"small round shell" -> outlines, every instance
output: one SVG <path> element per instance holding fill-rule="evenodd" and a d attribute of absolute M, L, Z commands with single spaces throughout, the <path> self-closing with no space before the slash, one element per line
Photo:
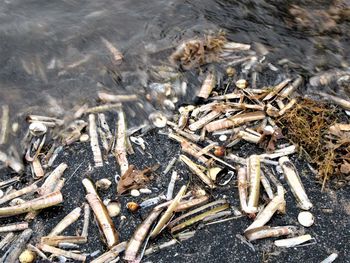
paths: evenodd
<path fill-rule="evenodd" d="M 130 196 L 136 197 L 140 196 L 140 191 L 136 189 L 132 189 L 130 193 L 132 195 Z"/>
<path fill-rule="evenodd" d="M 120 214 L 121 208 L 119 203 L 113 201 L 108 203 L 107 208 L 108 214 L 112 217 L 118 216 Z"/>
<path fill-rule="evenodd" d="M 87 142 L 89 139 L 89 135 L 87 134 L 82 134 L 79 139 L 81 143 L 82 142 Z"/>
<path fill-rule="evenodd" d="M 167 118 L 163 113 L 159 112 L 154 112 L 149 115 L 149 119 L 153 124 L 156 127 L 161 128 L 165 127 L 167 122 Z"/>
<path fill-rule="evenodd" d="M 130 210 L 131 212 L 135 212 L 141 207 L 135 202 L 128 202 L 127 205 L 128 210 Z"/>
<path fill-rule="evenodd" d="M 221 135 L 219 138 L 220 141 L 226 141 L 227 140 L 227 136 L 225 135 Z"/>
<path fill-rule="evenodd" d="M 110 187 L 112 183 L 109 179 L 104 178 L 99 180 L 96 183 L 96 188 L 104 190 L 106 190 Z"/>
<path fill-rule="evenodd" d="M 314 215 L 313 217 L 312 213 L 305 211 L 301 212 L 300 212 L 298 216 L 298 221 L 302 226 L 307 227 L 311 227 L 309 226 L 313 225 L 314 221 Z"/>
<path fill-rule="evenodd" d="M 45 134 L 47 131 L 47 126 L 39 122 L 34 122 L 29 125 L 29 129 L 30 133 L 34 136 L 39 136 Z"/>
<path fill-rule="evenodd" d="M 235 84 L 239 89 L 245 89 L 248 85 L 248 84 L 247 80 L 243 79 L 239 79 Z"/>
<path fill-rule="evenodd" d="M 228 67 L 226 70 L 226 73 L 228 77 L 232 77 L 236 74 L 236 70 L 232 67 Z"/>
<path fill-rule="evenodd" d="M 19 258 L 19 262 L 24 263 L 29 263 L 34 262 L 34 261 L 36 257 L 36 253 L 28 249 L 24 250 L 20 255 Z"/>
<path fill-rule="evenodd" d="M 225 148 L 222 146 L 216 146 L 214 149 L 214 155 L 220 157 L 224 156 L 225 154 Z"/>

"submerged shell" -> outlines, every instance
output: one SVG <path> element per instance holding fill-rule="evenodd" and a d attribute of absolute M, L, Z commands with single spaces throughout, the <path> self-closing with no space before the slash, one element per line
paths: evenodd
<path fill-rule="evenodd" d="M 34 122 L 29 125 L 29 129 L 30 133 L 34 136 L 39 136 L 45 134 L 47 131 L 47 126 L 40 122 Z"/>
<path fill-rule="evenodd" d="M 312 225 L 313 225 L 314 221 L 314 217 L 311 212 L 306 211 L 302 211 L 304 212 L 300 212 L 298 216 L 298 221 L 302 226 L 309 227 Z"/>
<path fill-rule="evenodd" d="M 232 77 L 236 74 L 236 70 L 232 67 L 228 67 L 226 70 L 226 73 L 228 77 Z"/>
<path fill-rule="evenodd" d="M 161 128 L 165 127 L 167 122 L 167 118 L 163 113 L 159 112 L 154 112 L 149 115 L 149 119 L 153 124 L 156 127 Z"/>
<path fill-rule="evenodd" d="M 107 210 L 110 217 L 114 217 L 120 214 L 121 208 L 119 203 L 117 202 L 112 202 L 114 201 L 110 202 L 109 202 L 107 206 Z"/>
<path fill-rule="evenodd" d="M 239 89 L 245 89 L 248 85 L 248 84 L 247 80 L 243 79 L 239 79 L 235 84 Z"/>

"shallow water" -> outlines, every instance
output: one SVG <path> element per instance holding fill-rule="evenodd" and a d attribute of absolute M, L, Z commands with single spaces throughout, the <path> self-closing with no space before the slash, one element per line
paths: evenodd
<path fill-rule="evenodd" d="M 7 0 L 0 3 L 0 104 L 9 104 L 11 112 L 59 113 L 77 104 L 96 99 L 96 90 L 107 90 L 119 94 L 141 93 L 141 104 L 128 108 L 132 117 L 141 120 L 154 108 L 142 99 L 150 83 L 147 71 L 150 65 L 165 61 L 172 48 L 182 40 L 191 37 L 201 35 L 209 30 L 217 31 L 220 27 L 226 31 L 230 40 L 248 43 L 262 43 L 270 52 L 268 56 L 271 61 L 287 58 L 298 65 L 295 70 L 307 75 L 321 69 L 348 67 L 349 59 L 345 44 L 349 41 L 349 23 L 343 20 L 337 21 L 337 29 L 332 29 L 325 33 L 317 30 L 319 21 L 315 19 L 309 27 L 300 27 L 294 18 L 288 11 L 292 4 L 301 4 L 297 1 L 274 1 L 274 5 L 267 1 L 216 1 L 212 0 L 198 1 L 166 0 L 136 1 L 132 0 L 116 1 L 107 0 L 95 1 L 88 0 L 84 1 L 70 0 L 55 1 L 33 0 L 29 1 L 17 0 Z M 107 39 L 124 53 L 125 61 L 120 65 L 114 65 L 109 52 L 101 41 L 101 37 Z M 329 10 L 329 1 L 300 1 L 307 10 Z"/>

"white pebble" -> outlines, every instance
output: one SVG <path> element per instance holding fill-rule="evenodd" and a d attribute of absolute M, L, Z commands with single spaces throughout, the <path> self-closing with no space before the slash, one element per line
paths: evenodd
<path fill-rule="evenodd" d="M 130 195 L 136 197 L 140 196 L 140 192 L 136 189 L 132 189 L 130 193 L 132 194 Z"/>
<path fill-rule="evenodd" d="M 301 225 L 307 227 L 311 227 L 309 226 L 313 225 L 314 221 L 314 217 L 310 212 L 304 211 L 302 212 L 300 212 L 298 216 L 298 220 Z"/>

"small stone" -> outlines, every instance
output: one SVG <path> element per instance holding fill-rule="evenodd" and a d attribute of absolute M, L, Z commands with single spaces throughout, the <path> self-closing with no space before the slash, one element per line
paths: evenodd
<path fill-rule="evenodd" d="M 82 134 L 79 139 L 81 143 L 82 142 L 87 142 L 89 139 L 89 135 L 87 134 Z"/>
<path fill-rule="evenodd" d="M 24 263 L 29 263 L 34 262 L 34 261 L 36 257 L 36 253 L 28 249 L 24 250 L 20 255 L 19 258 L 19 262 Z"/>
<path fill-rule="evenodd" d="M 309 227 L 312 225 L 313 225 L 314 221 L 314 217 L 310 212 L 304 211 L 302 212 L 300 212 L 298 216 L 298 221 L 302 226 Z"/>
<path fill-rule="evenodd" d="M 219 140 L 222 141 L 226 141 L 227 140 L 227 136 L 225 135 L 221 135 L 220 137 L 219 135 Z"/>
<path fill-rule="evenodd" d="M 132 194 L 130 195 L 136 197 L 140 196 L 140 192 L 136 189 L 132 189 L 130 193 Z"/>
<path fill-rule="evenodd" d="M 108 213 L 111 217 L 115 217 L 119 215 L 121 210 L 120 204 L 117 202 L 111 201 L 111 203 L 110 201 L 106 207 L 108 212 Z"/>
<path fill-rule="evenodd" d="M 145 188 L 141 188 L 140 190 L 139 188 L 139 192 L 143 194 L 151 194 L 152 192 L 152 190 Z"/>
<path fill-rule="evenodd" d="M 96 188 L 104 190 L 106 190 L 110 187 L 112 183 L 109 179 L 105 178 L 101 179 L 96 182 Z"/>
<path fill-rule="evenodd" d="M 238 88 L 243 89 L 245 89 L 248 85 L 248 84 L 247 80 L 243 79 L 239 79 L 235 84 Z"/>

